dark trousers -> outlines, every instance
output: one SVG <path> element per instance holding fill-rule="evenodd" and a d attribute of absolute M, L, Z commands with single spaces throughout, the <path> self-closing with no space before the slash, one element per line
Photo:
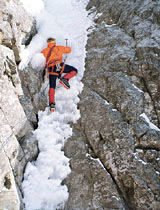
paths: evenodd
<path fill-rule="evenodd" d="M 56 86 L 56 80 L 58 76 L 56 75 L 49 75 L 49 86 L 50 88 L 54 88 L 55 90 Z M 74 67 L 66 64 L 64 68 L 63 74 L 64 73 L 69 73 L 73 71 L 75 71 L 77 74 L 77 69 Z M 54 68 L 53 72 L 56 72 L 56 68 L 58 67 L 54 66 Z M 52 71 L 52 67 L 49 67 L 49 72 Z M 61 63 L 60 65 L 62 68 L 63 64 L 63 63 Z"/>

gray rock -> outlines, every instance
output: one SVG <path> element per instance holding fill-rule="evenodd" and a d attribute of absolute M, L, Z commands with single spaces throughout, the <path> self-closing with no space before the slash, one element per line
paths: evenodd
<path fill-rule="evenodd" d="M 18 71 L 17 64 L 20 60 L 19 54 L 22 41 L 26 44 L 29 40 L 32 33 L 33 36 L 33 28 L 35 28 L 35 23 L 32 17 L 28 15 L 19 3 L 19 1 L 5 1 L 1 0 L 0 3 L 0 58 L 1 56 L 0 65 L 0 138 L 0 210 L 13 210 L 24 209 L 22 198 L 22 189 L 21 185 L 23 178 L 23 173 L 27 162 L 36 158 L 38 152 L 36 140 L 32 133 L 33 128 L 27 118 L 22 105 L 19 100 L 24 94 Z M 26 151 L 28 148 L 28 154 Z"/>
<path fill-rule="evenodd" d="M 124 209 L 123 199 L 119 196 L 118 191 L 114 182 L 104 167 L 104 166 L 98 158 L 93 158 L 88 152 L 89 148 L 84 139 L 85 139 L 78 130 L 76 130 L 76 135 L 73 135 L 71 139 L 68 140 L 65 146 L 66 155 L 72 158 L 70 164 L 72 171 L 64 182 L 68 186 L 69 192 L 69 197 L 68 201 L 65 206 L 65 209 L 82 209 L 80 210 L 87 209 Z"/>
<path fill-rule="evenodd" d="M 66 144 L 64 149 L 67 156 L 71 159 L 70 161 L 72 172 L 65 181 L 68 186 L 70 195 L 65 209 L 135 209 L 140 210 L 151 209 L 158 210 L 160 205 L 159 147 L 160 135 L 158 128 L 160 125 L 159 88 L 159 52 L 160 44 L 159 33 L 160 35 L 159 17 L 160 3 L 157 1 L 146 0 L 130 1 L 103 0 L 101 1 L 90 1 L 87 7 L 92 17 L 96 16 L 95 25 L 88 37 L 86 63 L 86 69 L 83 80 L 84 85 L 84 89 L 80 96 L 79 108 L 81 113 L 81 118 L 78 125 L 73 125 L 74 135 Z M 97 176 L 97 165 L 95 158 L 100 160 L 103 166 L 105 172 L 103 181 L 96 180 L 99 187 L 95 189 L 95 177 L 102 176 L 100 168 Z M 153 129 L 141 116 L 142 112 L 146 114 L 151 122 L 157 126 L 157 129 Z M 115 192 L 119 202 L 117 207 L 112 197 Z M 103 183 L 111 183 L 109 188 L 106 192 Z M 94 158 L 88 163 L 90 156 Z M 92 198 L 96 198 L 96 202 L 94 203 Z M 96 164 L 95 168 L 90 166 Z M 107 206 L 103 205 L 104 201 Z"/>
<path fill-rule="evenodd" d="M 14 51 L 15 59 L 17 63 L 20 62 L 20 50 L 21 44 L 28 44 L 32 37 L 32 36 L 36 34 L 36 28 L 35 21 L 25 10 L 22 6 L 19 1 L 13 1 L 15 2 L 1 0 L 0 15 L 0 28 L 4 35 L 2 44 L 8 47 Z"/>
<path fill-rule="evenodd" d="M 33 69 L 30 65 L 22 71 L 19 72 L 22 84 L 23 92 L 24 90 L 24 95 L 20 100 L 23 106 L 28 119 L 28 120 L 34 124 L 38 123 L 37 122 L 37 120 L 36 115 L 37 115 L 39 110 L 44 110 L 48 105 L 48 100 L 47 95 L 44 88 L 42 86 L 42 69 L 36 68 L 38 69 Z"/>

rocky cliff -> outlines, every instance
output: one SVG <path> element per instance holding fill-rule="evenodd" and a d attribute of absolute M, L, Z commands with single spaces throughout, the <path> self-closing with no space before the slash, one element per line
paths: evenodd
<path fill-rule="evenodd" d="M 160 77 L 159 63 L 160 47 L 160 4 L 158 0 L 129 0 L 100 0 L 90 0 L 87 9 L 95 22 L 94 26 L 89 29 L 86 60 L 86 69 L 83 80 L 84 87 L 78 106 L 81 113 L 81 118 L 78 123 L 73 125 L 73 136 L 66 143 L 64 149 L 65 153 L 70 159 L 71 174 L 63 181 L 69 188 L 69 197 L 65 210 L 103 209 L 158 210 L 160 205 L 160 109 L 159 105 L 160 87 L 159 83 Z M 46 96 L 41 89 L 42 81 L 37 79 L 41 71 L 33 69 L 29 66 L 21 72 L 18 68 L 20 61 L 21 44 L 28 45 L 36 32 L 35 21 L 23 8 L 18 0 L 0 0 L 0 53 L 1 57 L 0 66 L 0 171 L 0 210 L 13 210 L 24 209 L 21 198 L 23 193 L 21 187 L 24 169 L 27 162 L 36 158 L 38 153 L 37 141 L 32 133 L 37 126 L 37 111 L 45 107 L 47 101 Z"/>
<path fill-rule="evenodd" d="M 31 119 L 27 118 L 27 114 L 25 112 L 25 107 L 23 103 L 24 93 L 22 87 L 25 88 L 24 84 L 21 83 L 18 70 L 18 66 L 20 59 L 21 46 L 29 43 L 32 37 L 36 32 L 35 23 L 34 19 L 26 13 L 18 0 L 11 1 L 9 0 L 0 0 L 0 58 L 1 56 L 0 65 L 0 210 L 17 210 L 24 207 L 21 201 L 21 183 L 23 178 L 23 174 L 26 163 L 36 157 L 38 151 L 36 141 L 33 137 L 32 132 L 34 127 Z"/>
<path fill-rule="evenodd" d="M 90 11 L 90 15 L 95 18 L 95 26 L 91 28 L 88 36 L 86 64 L 86 68 L 83 80 L 84 88 L 80 98 L 79 108 L 81 113 L 81 118 L 78 124 L 74 125 L 74 135 L 65 145 L 65 153 L 71 159 L 70 163 L 72 171 L 68 178 L 65 181 L 69 189 L 70 196 L 65 209 L 122 209 L 143 210 L 147 209 L 158 210 L 160 207 L 160 131 L 160 102 L 160 57 L 160 1 L 144 0 L 131 1 L 127 0 L 119 1 L 114 0 L 102 1 L 91 0 L 87 7 Z"/>

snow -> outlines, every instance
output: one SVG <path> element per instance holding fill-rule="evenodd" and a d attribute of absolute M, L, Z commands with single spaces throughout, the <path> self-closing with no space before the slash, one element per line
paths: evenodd
<path fill-rule="evenodd" d="M 108 105 L 109 105 L 108 101 L 106 100 L 105 99 L 105 104 Z"/>
<path fill-rule="evenodd" d="M 143 93 L 143 91 L 141 90 L 133 84 L 132 85 L 133 87 L 141 93 Z"/>
<path fill-rule="evenodd" d="M 88 153 L 87 152 L 86 157 L 91 159 L 92 160 L 97 161 L 101 167 L 105 170 L 106 170 L 103 164 L 99 158 L 94 158 Z"/>
<path fill-rule="evenodd" d="M 106 25 L 104 26 L 109 28 L 117 25 L 118 24 L 113 24 L 109 25 L 105 24 Z"/>
<path fill-rule="evenodd" d="M 44 8 L 44 4 L 43 0 L 33 0 L 35 1 L 31 0 L 21 0 L 22 4 L 23 2 L 24 7 L 27 11 L 29 13 L 34 17 L 35 17 L 40 14 L 40 13 Z"/>
<path fill-rule="evenodd" d="M 136 160 L 140 162 L 144 165 L 147 165 L 147 163 L 141 159 L 139 158 L 138 153 L 134 152 L 136 153 L 133 153 L 134 156 Z"/>
<path fill-rule="evenodd" d="M 117 109 L 112 109 L 113 112 L 117 112 Z"/>
<path fill-rule="evenodd" d="M 82 90 L 83 86 L 80 81 L 83 77 L 85 61 L 85 53 L 86 55 L 85 47 L 87 40 L 87 29 L 93 22 L 87 17 L 88 13 L 85 9 L 88 0 L 26 0 L 21 0 L 25 8 L 36 20 L 38 33 L 33 38 L 29 46 L 26 47 L 22 46 L 21 51 L 21 57 L 22 61 L 19 66 L 22 71 L 28 64 L 30 62 L 34 68 L 42 68 L 45 64 L 44 58 L 40 52 L 47 44 L 46 39 L 53 36 L 57 41 L 57 45 L 65 45 L 65 39 L 68 38 L 68 44 L 72 49 L 72 53 L 68 55 L 66 63 L 75 66 L 78 70 L 78 75 L 74 78 L 70 80 L 71 89 L 67 90 L 62 87 L 56 89 L 56 112 L 52 113 L 51 114 L 48 107 L 44 112 L 40 111 L 39 114 L 39 120 L 38 129 L 33 132 L 38 141 L 39 151 L 39 155 L 36 161 L 28 163 L 25 171 L 23 185 L 25 209 L 28 210 L 51 210 L 63 208 L 65 202 L 68 198 L 68 191 L 67 186 L 61 184 L 65 177 L 70 173 L 69 160 L 64 154 L 63 149 L 65 141 L 72 135 L 72 130 L 68 122 L 76 123 L 80 116 L 79 110 L 77 110 L 77 104 L 79 101 L 78 95 Z"/>
<path fill-rule="evenodd" d="M 112 196 L 112 198 L 114 198 L 118 201 L 121 199 L 116 196 Z"/>
<path fill-rule="evenodd" d="M 151 123 L 149 119 L 145 113 L 144 113 L 140 115 L 148 124 L 151 129 L 158 131 L 160 131 L 160 130 L 157 126 L 152 123 Z"/>

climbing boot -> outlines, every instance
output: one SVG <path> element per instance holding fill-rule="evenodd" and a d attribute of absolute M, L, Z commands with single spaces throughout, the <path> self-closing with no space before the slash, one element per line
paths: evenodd
<path fill-rule="evenodd" d="M 70 79 L 66 79 L 63 77 L 59 79 L 61 80 L 58 82 L 66 88 L 66 89 L 70 89 L 69 80 Z"/>
<path fill-rule="evenodd" d="M 50 103 L 49 107 L 50 105 L 50 110 L 51 112 L 55 112 L 55 104 L 54 103 Z"/>

